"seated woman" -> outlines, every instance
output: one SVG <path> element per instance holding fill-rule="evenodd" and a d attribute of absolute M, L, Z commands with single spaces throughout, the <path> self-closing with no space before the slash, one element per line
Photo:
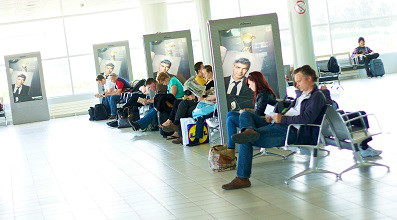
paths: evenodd
<path fill-rule="evenodd" d="M 241 128 L 240 123 L 242 119 L 241 115 L 244 114 L 245 115 L 249 113 L 257 128 L 263 126 L 267 124 L 263 116 L 265 116 L 265 111 L 268 104 L 272 105 L 276 105 L 276 94 L 272 89 L 262 73 L 254 71 L 250 73 L 246 81 L 247 86 L 254 92 L 254 109 L 244 109 L 239 112 L 233 111 L 229 112 L 226 117 L 226 122 L 228 138 L 227 150 L 221 153 L 234 159 L 235 153 L 235 143 L 232 139 L 231 136 L 237 133 L 237 128 Z"/>
<path fill-rule="evenodd" d="M 374 53 L 370 48 L 365 46 L 365 39 L 362 37 L 361 36 L 358 40 L 359 45 L 357 48 L 356 47 L 352 53 L 352 58 L 356 64 L 363 63 L 364 63 L 366 72 L 368 77 L 373 77 L 373 75 L 369 66 L 369 62 L 373 59 L 375 59 L 379 57 L 379 55 L 378 53 Z M 360 60 L 361 57 L 363 57 L 363 60 Z M 358 60 L 358 62 L 355 61 Z"/>
<path fill-rule="evenodd" d="M 157 80 L 159 84 L 166 85 L 168 94 L 172 94 L 176 98 L 182 98 L 184 94 L 183 87 L 182 83 L 175 77 L 171 77 L 166 73 L 163 72 L 158 74 Z M 157 112 L 160 111 L 160 112 L 164 109 L 157 109 L 153 107 L 143 118 L 138 120 L 139 121 L 130 121 L 133 130 L 136 131 L 141 130 L 139 129 L 144 129 L 152 123 L 156 124 L 157 122 Z"/>

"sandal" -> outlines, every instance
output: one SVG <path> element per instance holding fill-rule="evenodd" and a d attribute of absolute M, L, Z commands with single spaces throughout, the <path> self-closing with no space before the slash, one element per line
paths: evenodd
<path fill-rule="evenodd" d="M 175 136 L 171 135 L 172 136 L 169 136 L 165 139 L 167 140 L 171 140 L 179 138 L 177 137 L 179 136 Z"/>

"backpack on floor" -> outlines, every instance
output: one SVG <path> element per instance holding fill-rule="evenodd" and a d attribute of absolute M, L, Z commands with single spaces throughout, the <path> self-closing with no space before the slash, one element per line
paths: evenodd
<path fill-rule="evenodd" d="M 88 109 L 89 115 L 89 120 L 91 121 L 95 121 L 104 120 L 108 119 L 107 112 L 104 105 L 102 104 L 97 104 L 93 107 L 90 107 L 89 111 Z"/>
<path fill-rule="evenodd" d="M 384 67 L 383 63 L 381 59 L 374 59 L 370 61 L 369 66 L 370 64 L 370 69 L 373 77 L 383 76 L 385 73 Z"/>
<path fill-rule="evenodd" d="M 220 155 L 220 151 L 225 150 L 227 147 L 223 145 L 214 145 L 209 151 L 208 162 L 209 160 L 210 169 L 215 172 L 220 172 L 225 171 L 232 170 L 236 169 L 236 157 L 232 158 L 228 156 L 221 154 Z"/>

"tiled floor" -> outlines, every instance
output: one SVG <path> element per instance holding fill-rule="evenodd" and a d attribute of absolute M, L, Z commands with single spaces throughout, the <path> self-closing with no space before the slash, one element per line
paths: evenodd
<path fill-rule="evenodd" d="M 255 219 L 287 220 L 292 219 L 397 219 L 397 168 L 395 135 L 397 130 L 393 104 L 396 91 L 394 84 L 397 80 L 397 73 L 380 78 L 343 81 L 345 91 L 332 93 L 343 109 L 352 110 L 364 109 L 377 115 L 385 133 L 377 138 L 370 144 L 378 149 L 384 150 L 383 158 L 378 160 L 391 166 L 391 172 L 386 174 L 386 169 L 378 167 L 353 171 L 346 174 L 342 181 L 336 181 L 333 175 L 313 175 L 299 178 L 287 187 L 282 181 L 306 167 L 307 158 L 297 155 L 285 161 L 272 157 L 256 159 L 253 166 L 252 187 L 244 190 L 227 191 L 221 190 L 221 185 L 235 177 L 235 171 L 216 173 L 209 171 L 207 157 L 209 146 L 205 145 L 190 148 L 172 144 L 153 132 L 144 133 L 108 128 L 104 122 L 89 122 L 87 116 L 82 116 L 51 120 L 46 122 L 0 128 L 0 219 L 85 219 Z M 331 170 L 340 171 L 354 163 L 351 152 L 332 149 L 331 156 L 321 159 L 321 164 Z"/>

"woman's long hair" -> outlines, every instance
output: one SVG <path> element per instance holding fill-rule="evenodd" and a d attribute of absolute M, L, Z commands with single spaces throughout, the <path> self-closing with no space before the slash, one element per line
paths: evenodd
<path fill-rule="evenodd" d="M 249 86 L 248 82 L 249 80 L 254 82 L 256 87 L 256 91 L 252 91 L 254 92 L 254 98 L 253 102 L 255 106 L 257 96 L 260 92 L 264 91 L 269 94 L 272 94 L 276 99 L 277 97 L 277 96 L 267 81 L 262 73 L 258 71 L 254 71 L 249 74 L 246 80 L 246 85 Z"/>

